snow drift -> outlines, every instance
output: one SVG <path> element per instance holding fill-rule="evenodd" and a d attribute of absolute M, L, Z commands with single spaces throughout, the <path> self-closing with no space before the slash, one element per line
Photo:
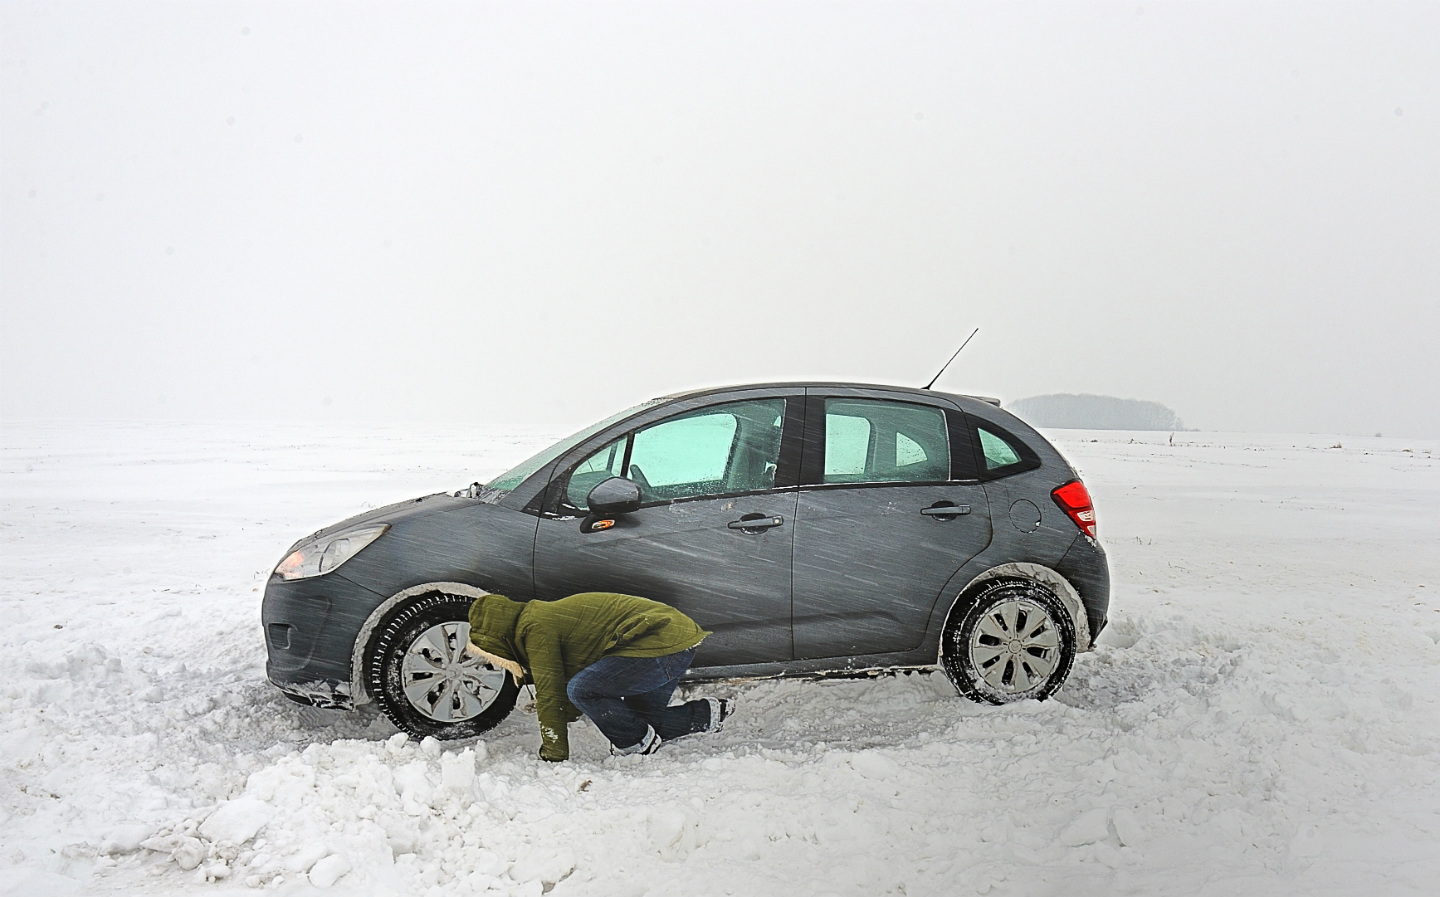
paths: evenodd
<path fill-rule="evenodd" d="M 447 744 L 407 739 L 376 714 L 303 710 L 265 684 L 257 605 L 265 576 L 294 538 L 370 505 L 464 485 L 523 457 L 545 439 L 487 431 L 219 425 L 6 425 L 3 430 L 0 641 L 0 894 L 149 893 L 543 894 L 940 895 L 1429 893 L 1440 867 L 1440 537 L 1440 470 L 1433 443 L 1190 434 L 1066 433 L 1058 441 L 1090 485 L 1115 577 L 1111 625 L 1053 700 L 992 708 L 961 701 L 938 672 L 855 680 L 734 682 L 719 686 L 740 708 L 721 734 L 672 743 L 652 757 L 611 758 L 593 727 L 572 726 L 573 761 L 542 764 L 533 717 L 519 711 L 481 741 Z"/>

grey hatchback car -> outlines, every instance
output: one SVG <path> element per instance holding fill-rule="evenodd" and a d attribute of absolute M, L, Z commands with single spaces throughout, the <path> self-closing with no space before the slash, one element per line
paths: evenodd
<path fill-rule="evenodd" d="M 815 674 L 940 665 L 961 695 L 983 703 L 1046 698 L 1064 683 L 1077 653 L 1087 650 L 1106 622 L 1110 579 L 1089 494 L 1071 467 L 1048 441 L 993 400 L 908 388 L 851 384 L 785 383 L 710 389 L 656 399 L 612 416 L 563 440 L 489 482 L 369 511 L 304 538 L 290 549 L 268 580 L 261 610 L 270 681 L 296 702 L 345 710 L 373 700 L 406 733 L 447 739 L 471 737 L 492 728 L 514 708 L 518 686 L 508 675 L 466 654 L 468 604 L 485 592 L 542 601 L 589 590 L 641 595 L 675 606 L 710 631 L 688 676 L 693 679 Z"/>

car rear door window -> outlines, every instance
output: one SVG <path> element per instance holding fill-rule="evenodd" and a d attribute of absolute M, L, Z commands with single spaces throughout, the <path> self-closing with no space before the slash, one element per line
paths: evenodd
<path fill-rule="evenodd" d="M 822 483 L 938 482 L 949 479 L 950 463 L 947 427 L 944 412 L 937 408 L 906 402 L 847 398 L 825 400 L 825 451 Z"/>
<path fill-rule="evenodd" d="M 827 482 L 845 482 L 864 477 L 869 453 L 871 425 L 864 416 L 828 412 L 827 408 L 826 423 L 826 446 L 824 471 Z"/>

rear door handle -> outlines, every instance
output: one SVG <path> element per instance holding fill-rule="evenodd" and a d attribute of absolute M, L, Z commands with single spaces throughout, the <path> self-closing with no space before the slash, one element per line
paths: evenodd
<path fill-rule="evenodd" d="M 728 522 L 727 527 L 733 530 L 750 531 L 757 531 L 784 525 L 784 516 L 767 516 L 759 514 L 746 514 L 739 520 Z"/>
<path fill-rule="evenodd" d="M 920 513 L 923 515 L 935 517 L 948 518 L 970 514 L 972 509 L 967 505 L 941 505 L 929 507 L 922 509 Z"/>

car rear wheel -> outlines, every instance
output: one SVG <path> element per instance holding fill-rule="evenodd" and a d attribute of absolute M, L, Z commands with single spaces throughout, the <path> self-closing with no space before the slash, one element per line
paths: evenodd
<path fill-rule="evenodd" d="M 1076 653 L 1074 624 L 1062 601 L 1046 586 L 1031 580 L 1007 579 L 985 583 L 968 603 L 954 607 L 942 633 L 942 664 L 949 679 L 962 696 L 981 703 L 1001 704 L 1026 699 L 1043 700 L 1055 692 L 1069 675 Z"/>
<path fill-rule="evenodd" d="M 452 740 L 478 736 L 496 726 L 514 707 L 519 687 L 508 674 L 466 653 L 465 647 L 469 637 L 468 611 L 471 598 L 432 592 L 399 606 L 380 623 L 366 656 L 367 683 L 371 696 L 395 726 L 413 736 Z"/>

